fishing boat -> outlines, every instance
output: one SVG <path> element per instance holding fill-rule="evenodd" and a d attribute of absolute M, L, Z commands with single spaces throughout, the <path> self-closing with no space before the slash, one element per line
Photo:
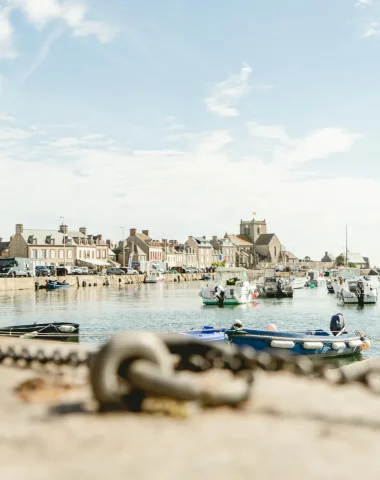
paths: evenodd
<path fill-rule="evenodd" d="M 361 305 L 368 304 L 374 304 L 377 302 L 378 294 L 377 289 L 373 287 L 371 283 L 363 278 L 363 279 L 351 278 L 353 279 L 346 279 L 341 286 L 340 292 L 338 298 L 345 304 L 357 304 Z"/>
<path fill-rule="evenodd" d="M 215 272 L 215 279 L 211 284 L 201 288 L 199 294 L 201 297 L 204 305 L 220 305 L 218 306 L 245 304 L 253 302 L 259 295 L 255 284 L 250 283 L 248 279 L 247 270 L 241 267 L 218 267 Z"/>
<path fill-rule="evenodd" d="M 335 294 L 339 299 L 343 284 L 346 280 L 353 281 L 360 281 L 360 268 L 340 268 L 334 272 L 332 279 L 332 284 Z"/>
<path fill-rule="evenodd" d="M 306 355 L 316 358 L 325 358 L 349 356 L 359 353 L 363 350 L 370 348 L 370 342 L 355 332 L 347 332 L 345 328 L 345 322 L 342 314 L 337 314 L 332 316 L 330 323 L 330 332 L 322 329 L 308 330 L 300 332 L 296 331 L 277 331 L 273 324 L 270 329 L 264 330 L 247 329 L 242 327 L 241 322 L 237 322 L 229 329 L 224 332 L 226 339 L 231 343 L 241 347 L 249 346 L 258 351 L 265 351 L 275 353 L 281 351 L 296 355 Z"/>
<path fill-rule="evenodd" d="M 69 283 L 64 280 L 63 282 L 60 282 L 56 280 L 48 280 L 46 284 L 46 288 L 49 290 L 54 290 L 67 288 L 70 286 Z"/>
<path fill-rule="evenodd" d="M 53 322 L 49 323 L 38 323 L 23 325 L 8 326 L 0 328 L 0 336 L 12 337 L 33 338 L 50 340 L 69 341 L 78 341 L 79 331 L 79 324 L 70 322 Z"/>
<path fill-rule="evenodd" d="M 317 270 L 309 270 L 306 275 L 307 276 L 309 280 L 307 282 L 309 286 L 314 285 L 314 287 L 318 287 L 321 286 L 326 285 L 326 281 L 323 274 L 322 274 Z"/>
<path fill-rule="evenodd" d="M 225 343 L 226 341 L 224 333 L 226 329 L 225 328 L 217 329 L 211 326 L 205 326 L 201 329 L 195 330 L 190 330 L 186 332 L 180 332 L 180 334 L 185 335 L 189 335 L 195 338 L 198 338 L 204 341 L 221 342 Z"/>
<path fill-rule="evenodd" d="M 263 284 L 259 288 L 259 293 L 264 296 L 268 298 L 274 298 L 293 297 L 293 287 L 290 281 L 290 275 L 288 278 L 282 277 L 277 278 L 276 275 L 275 269 L 266 269 L 264 272 L 264 277 Z"/>

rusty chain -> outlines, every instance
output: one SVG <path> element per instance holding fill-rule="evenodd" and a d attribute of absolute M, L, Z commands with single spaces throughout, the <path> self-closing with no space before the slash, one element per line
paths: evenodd
<path fill-rule="evenodd" d="M 222 405 L 237 406 L 248 400 L 251 392 L 255 373 L 260 370 L 275 372 L 286 371 L 296 375 L 309 376 L 317 376 L 335 384 L 345 384 L 357 381 L 376 393 L 380 393 L 380 369 L 371 367 L 354 372 L 339 369 L 323 360 L 313 360 L 309 357 L 256 351 L 249 347 L 241 348 L 231 345 L 206 342 L 189 337 L 172 334 L 130 333 L 116 336 L 95 352 L 62 349 L 58 346 L 50 349 L 33 346 L 33 341 L 25 340 L 0 346 L 0 362 L 27 368 L 53 365 L 58 368 L 65 366 L 74 368 L 85 367 L 89 372 L 91 387 L 101 410 L 124 410 L 141 411 L 144 398 L 168 398 L 176 401 L 195 402 L 202 406 L 217 406 Z"/>

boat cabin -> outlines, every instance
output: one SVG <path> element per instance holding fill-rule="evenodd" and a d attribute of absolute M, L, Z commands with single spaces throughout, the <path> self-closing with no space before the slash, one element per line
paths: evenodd
<path fill-rule="evenodd" d="M 247 270 L 243 268 L 239 267 L 232 268 L 226 267 L 218 267 L 215 272 L 215 282 L 219 285 L 224 287 L 229 286 L 235 286 L 242 282 L 248 282 Z"/>

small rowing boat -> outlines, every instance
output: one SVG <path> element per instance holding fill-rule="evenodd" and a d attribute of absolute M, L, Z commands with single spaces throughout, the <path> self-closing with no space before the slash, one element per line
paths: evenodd
<path fill-rule="evenodd" d="M 70 322 L 53 322 L 47 323 L 7 326 L 5 327 L 0 327 L 0 337 L 10 337 L 33 338 L 50 340 L 69 341 L 78 341 L 79 335 L 79 324 Z"/>
<path fill-rule="evenodd" d="M 62 289 L 67 288 L 70 286 L 69 283 L 64 280 L 63 282 L 60 282 L 56 280 L 48 280 L 46 284 L 47 289 L 50 290 Z"/>

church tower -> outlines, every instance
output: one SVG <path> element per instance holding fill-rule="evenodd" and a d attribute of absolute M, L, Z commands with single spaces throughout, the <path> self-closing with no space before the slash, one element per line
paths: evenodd
<path fill-rule="evenodd" d="M 252 243 L 255 243 L 260 235 L 267 233 L 267 227 L 266 220 L 257 220 L 253 219 L 249 221 L 245 221 L 241 220 L 240 227 L 240 235 L 247 235 L 249 239 Z"/>

